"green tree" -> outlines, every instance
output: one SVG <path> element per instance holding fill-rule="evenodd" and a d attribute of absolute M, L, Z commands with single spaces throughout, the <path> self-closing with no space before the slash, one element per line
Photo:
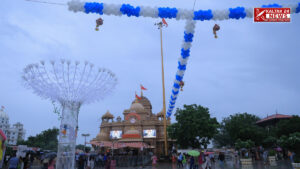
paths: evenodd
<path fill-rule="evenodd" d="M 284 135 L 287 136 L 288 136 L 293 133 L 298 132 L 300 132 L 300 117 L 298 116 L 293 116 L 293 118 L 289 119 L 281 120 L 278 124 L 277 122 L 276 129 L 276 134 L 278 138 Z"/>
<path fill-rule="evenodd" d="M 279 140 L 278 141 L 278 142 L 280 146 L 289 150 L 293 152 L 295 152 L 296 155 L 295 162 L 300 163 L 300 132 L 296 132 L 291 134 L 288 136 L 284 136 L 286 135 L 281 136 Z"/>
<path fill-rule="evenodd" d="M 217 132 L 218 124 L 216 118 L 212 118 L 209 113 L 209 109 L 198 105 L 194 104 L 192 105 L 184 105 L 184 109 L 177 109 L 175 116 L 177 122 L 173 124 L 168 127 L 168 134 L 172 139 L 176 139 L 178 145 L 182 148 L 186 148 L 190 147 L 194 148 L 198 148 L 202 146 L 206 148 L 210 141 Z"/>
<path fill-rule="evenodd" d="M 91 147 L 86 147 L 88 146 L 85 147 L 84 145 L 80 144 L 78 145 L 76 145 L 76 149 L 79 149 L 85 152 L 85 149 L 88 153 L 91 149 Z"/>
<path fill-rule="evenodd" d="M 37 136 L 29 136 L 27 140 L 25 141 L 20 141 L 19 140 L 18 145 L 26 145 L 30 147 L 38 147 L 45 150 L 51 150 L 56 151 L 57 149 L 58 143 L 58 139 L 57 139 L 59 132 L 60 131 L 56 128 L 52 128 L 54 129 L 50 129 L 40 132 L 42 133 L 35 135 Z"/>
<path fill-rule="evenodd" d="M 262 139 L 263 141 L 266 136 L 266 131 L 262 128 L 256 125 L 256 122 L 260 119 L 256 116 L 251 114 L 246 113 L 231 115 L 228 117 L 223 119 L 221 124 L 220 126 L 219 133 L 214 137 L 214 141 L 215 145 L 219 146 L 231 146 L 229 147 L 235 146 L 235 144 L 238 140 L 245 141 L 249 140 L 253 141 L 256 145 L 261 145 L 262 143 Z"/>

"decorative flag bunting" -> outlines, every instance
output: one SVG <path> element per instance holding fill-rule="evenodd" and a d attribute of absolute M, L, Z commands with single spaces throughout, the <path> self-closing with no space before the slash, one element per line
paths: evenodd
<path fill-rule="evenodd" d="M 170 99 L 169 106 L 167 113 L 167 117 L 170 117 L 175 106 L 176 100 L 179 93 L 180 83 L 183 79 L 185 71 L 187 66 L 187 62 L 190 55 L 190 50 L 194 35 L 195 29 L 195 24 L 197 20 L 203 21 L 214 20 L 221 20 L 236 19 L 236 20 L 248 18 L 253 18 L 253 8 L 249 8 L 241 7 L 231 8 L 223 10 L 200 10 L 196 11 L 177 8 L 164 7 L 160 7 L 156 8 L 144 6 L 139 6 L 135 7 L 131 5 L 127 4 L 123 4 L 119 5 L 102 3 L 92 2 L 82 2 L 77 0 L 73 0 L 68 2 L 69 10 L 75 12 L 96 13 L 102 15 L 113 15 L 117 16 L 126 15 L 129 17 L 133 16 L 137 17 L 144 16 L 142 17 L 162 18 L 162 22 L 167 25 L 164 18 L 168 18 L 170 19 L 174 18 L 178 20 L 187 20 L 184 33 L 184 40 L 181 51 L 181 56 L 178 61 L 178 69 L 175 78 Z M 300 1 L 299 3 L 287 6 L 276 4 L 262 5 L 261 7 L 265 8 L 269 8 L 276 7 L 276 8 L 287 7 L 291 8 L 291 14 L 300 13 Z M 141 98 L 139 97 L 136 95 L 137 98 Z"/>

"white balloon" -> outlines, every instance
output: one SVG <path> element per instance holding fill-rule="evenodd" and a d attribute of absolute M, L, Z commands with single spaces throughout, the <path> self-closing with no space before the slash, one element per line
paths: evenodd
<path fill-rule="evenodd" d="M 85 11 L 84 4 L 86 3 L 82 2 L 78 1 L 80 0 L 73 0 L 67 3 L 68 7 L 69 10 L 74 12 L 78 12 L 80 11 L 84 12 Z"/>
<path fill-rule="evenodd" d="M 191 48 L 192 44 L 191 42 L 187 42 L 183 41 L 182 49 L 183 47 L 185 51 L 186 50 L 190 48 Z"/>
<path fill-rule="evenodd" d="M 187 62 L 189 57 L 185 58 L 185 59 L 181 57 L 179 59 L 180 64 L 183 65 L 187 65 Z"/>
<path fill-rule="evenodd" d="M 148 17 L 157 18 L 158 18 L 158 10 L 157 8 L 153 8 L 146 6 L 148 7 L 142 6 L 140 8 L 140 16 Z"/>
<path fill-rule="evenodd" d="M 109 4 L 103 3 L 103 13 L 108 15 L 112 15 L 121 16 L 122 14 L 120 10 L 120 9 L 122 5 L 120 4 Z"/>
<path fill-rule="evenodd" d="M 253 8 L 247 8 L 245 9 L 246 13 L 246 17 L 251 18 L 253 17 L 253 11 L 254 13 Z"/>

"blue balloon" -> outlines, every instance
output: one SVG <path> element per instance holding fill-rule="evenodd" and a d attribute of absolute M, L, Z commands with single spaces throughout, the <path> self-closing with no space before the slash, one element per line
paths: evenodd
<path fill-rule="evenodd" d="M 182 58 L 184 59 L 190 56 L 190 49 L 184 50 L 186 49 L 182 48 L 181 51 Z"/>
<path fill-rule="evenodd" d="M 184 36 L 185 42 L 192 42 L 193 40 L 193 36 L 195 36 L 191 33 L 188 33 L 184 32 Z"/>
<path fill-rule="evenodd" d="M 159 7 L 161 8 L 158 8 L 158 16 L 162 18 L 167 18 L 171 19 L 172 18 L 176 18 L 178 11 L 176 8 L 163 7 Z"/>
<path fill-rule="evenodd" d="M 296 9 L 296 13 L 300 13 L 300 3 L 299 1 L 298 6 Z"/>
<path fill-rule="evenodd" d="M 179 61 L 178 64 L 178 69 L 181 70 L 186 70 L 186 65 L 181 65 Z"/>
<path fill-rule="evenodd" d="M 140 7 L 136 7 L 136 8 L 128 4 L 123 4 L 120 9 L 120 10 L 122 13 L 123 14 L 129 16 L 127 17 L 134 16 L 139 17 L 140 9 Z"/>
<path fill-rule="evenodd" d="M 173 89 L 172 92 L 175 96 L 176 95 L 179 93 L 179 89 L 176 93 Z"/>
<path fill-rule="evenodd" d="M 213 18 L 213 15 L 212 10 L 201 10 L 197 11 L 194 11 L 194 18 L 192 19 L 197 20 L 205 21 L 203 20 L 209 20 Z"/>
<path fill-rule="evenodd" d="M 176 75 L 176 80 L 178 81 L 182 81 L 183 77 L 183 76 Z"/>
<path fill-rule="evenodd" d="M 180 86 L 178 85 L 180 84 L 174 83 L 173 87 L 179 89 Z"/>
<path fill-rule="evenodd" d="M 85 10 L 85 13 L 97 13 L 102 15 L 103 13 L 103 3 L 99 3 L 93 2 L 91 3 L 87 2 L 87 4 L 86 2 L 84 6 Z"/>
<path fill-rule="evenodd" d="M 262 8 L 281 8 L 282 6 L 278 4 L 274 3 L 275 4 L 263 5 L 262 4 Z"/>
<path fill-rule="evenodd" d="M 245 8 L 243 7 L 239 7 L 235 8 L 229 8 L 230 14 L 229 13 L 229 18 L 236 19 L 245 18 L 246 16 Z"/>
<path fill-rule="evenodd" d="M 174 101 L 178 98 L 175 97 L 174 99 L 173 96 L 171 96 L 171 100 Z"/>

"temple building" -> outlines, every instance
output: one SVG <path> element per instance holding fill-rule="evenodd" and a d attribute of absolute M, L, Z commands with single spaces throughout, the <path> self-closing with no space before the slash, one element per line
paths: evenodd
<path fill-rule="evenodd" d="M 102 148 L 106 147 L 110 148 L 114 143 L 115 148 L 122 148 L 129 147 L 151 149 L 152 152 L 158 155 L 162 155 L 164 152 L 164 115 L 162 111 L 156 114 L 152 114 L 152 106 L 149 100 L 142 95 L 140 99 L 135 99 L 132 103 L 129 109 L 124 110 L 123 114 L 124 116 L 123 120 L 119 115 L 115 120 L 113 115 L 108 111 L 102 116 L 102 121 L 99 134 L 91 142 L 92 145 L 102 147 Z M 172 141 L 170 138 L 168 141 L 169 147 L 168 145 L 169 150 L 172 146 Z M 170 123 L 170 119 L 167 119 L 167 125 L 171 124 Z"/>

